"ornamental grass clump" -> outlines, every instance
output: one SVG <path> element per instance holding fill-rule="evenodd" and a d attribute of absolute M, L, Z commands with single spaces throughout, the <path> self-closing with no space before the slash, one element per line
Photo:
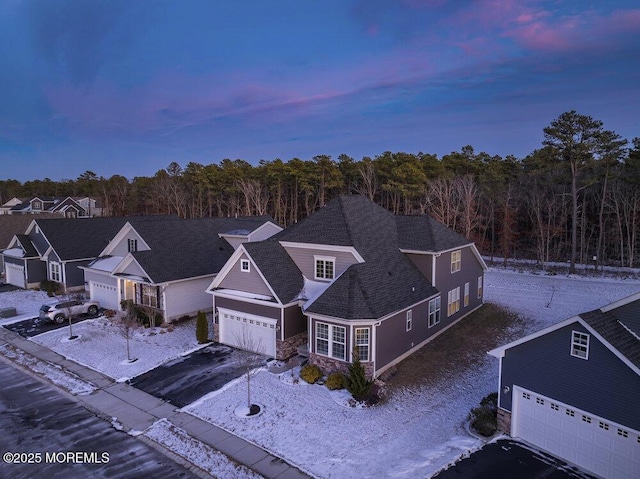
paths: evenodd
<path fill-rule="evenodd" d="M 326 387 L 330 390 L 337 390 L 344 389 L 346 381 L 345 376 L 340 372 L 332 372 L 327 378 L 325 382 Z"/>
<path fill-rule="evenodd" d="M 301 368 L 300 377 L 305 381 L 310 384 L 314 384 L 322 378 L 323 374 L 319 367 L 312 364 L 308 364 Z"/>

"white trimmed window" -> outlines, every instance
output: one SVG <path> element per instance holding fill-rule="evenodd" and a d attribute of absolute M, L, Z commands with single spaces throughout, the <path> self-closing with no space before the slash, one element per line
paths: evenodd
<path fill-rule="evenodd" d="M 32 206 L 34 210 L 41 210 L 42 208 L 42 204 L 41 202 L 36 200 L 35 202 L 34 200 Z"/>
<path fill-rule="evenodd" d="M 571 355 L 577 357 L 584 359 L 588 359 L 589 347 L 589 343 L 590 335 L 588 334 L 576 331 L 572 331 L 572 336 Z"/>
<path fill-rule="evenodd" d="M 456 313 L 460 310 L 460 287 L 458 287 L 448 292 L 448 317 Z"/>
<path fill-rule="evenodd" d="M 314 256 L 314 263 L 315 261 L 314 269 L 315 279 L 325 280 L 327 279 L 331 280 L 334 279 L 335 269 L 335 257 Z"/>
<path fill-rule="evenodd" d="M 441 296 L 437 296 L 439 297 L 430 300 L 428 306 L 428 327 L 430 328 L 436 325 L 440 322 L 441 300 Z"/>
<path fill-rule="evenodd" d="M 250 272 L 250 261 L 247 259 L 241 259 L 240 264 L 240 268 L 242 272 Z"/>
<path fill-rule="evenodd" d="M 128 252 L 136 252 L 137 250 L 137 239 L 129 239 L 127 240 L 128 248 Z"/>
<path fill-rule="evenodd" d="M 412 327 L 412 310 L 408 310 L 406 313 L 406 332 L 411 331 Z"/>
<path fill-rule="evenodd" d="M 324 323 L 316 322 L 316 353 L 322 355 L 345 361 L 346 341 L 346 328 L 341 326 L 332 325 Z"/>
<path fill-rule="evenodd" d="M 152 307 L 158 308 L 158 291 L 157 287 L 146 284 L 140 284 L 141 290 L 141 296 L 140 298 L 141 304 Z"/>
<path fill-rule="evenodd" d="M 451 273 L 454 273 L 460 271 L 461 267 L 461 250 L 456 250 L 458 251 L 453 251 L 451 254 Z"/>
<path fill-rule="evenodd" d="M 369 328 L 355 328 L 355 343 L 360 361 L 369 361 Z"/>
<path fill-rule="evenodd" d="M 50 280 L 58 282 L 62 282 L 60 264 L 56 262 L 50 262 L 49 264 Z"/>
<path fill-rule="evenodd" d="M 464 286 L 464 307 L 466 307 L 470 304 L 469 303 L 470 285 L 467 281 Z"/>
<path fill-rule="evenodd" d="M 483 295 L 483 277 L 481 276 L 478 277 L 477 286 L 477 295 L 478 299 L 481 299 Z"/>

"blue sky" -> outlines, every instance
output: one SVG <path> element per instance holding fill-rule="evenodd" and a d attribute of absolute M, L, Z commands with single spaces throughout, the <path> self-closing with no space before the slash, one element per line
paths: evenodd
<path fill-rule="evenodd" d="M 316 155 L 371 157 L 388 150 L 444 155 L 467 144 L 493 155 L 523 157 L 542 144 L 542 129 L 563 112 L 573 110 L 591 116 L 629 140 L 640 135 L 640 6 L 637 1 L 383 0 L 268 1 L 260 0 L 1 0 L 0 13 L 0 179 L 75 178 L 88 169 L 101 176 L 151 176 L 174 160 L 183 166 L 192 161 L 207 164 L 238 157 L 255 164 L 262 159 L 309 159 Z"/>

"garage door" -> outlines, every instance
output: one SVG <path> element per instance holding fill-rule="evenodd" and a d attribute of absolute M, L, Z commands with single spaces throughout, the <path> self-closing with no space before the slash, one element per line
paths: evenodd
<path fill-rule="evenodd" d="M 514 390 L 512 429 L 512 436 L 520 438 L 565 460 L 606 478 L 622 478 L 640 477 L 640 433 L 589 413 L 521 388 L 516 386 Z"/>
<path fill-rule="evenodd" d="M 113 286 L 91 281 L 90 284 L 90 298 L 99 302 L 102 308 L 118 310 L 118 298 L 116 286 Z"/>
<path fill-rule="evenodd" d="M 17 286 L 23 288 L 25 287 L 25 283 L 24 266 L 16 265 L 9 263 L 5 263 L 6 283 Z"/>
<path fill-rule="evenodd" d="M 233 346 L 241 349 L 253 351 L 271 357 L 275 357 L 276 345 L 276 325 L 277 321 L 273 319 L 221 308 L 218 308 L 219 318 L 219 335 L 221 343 Z"/>

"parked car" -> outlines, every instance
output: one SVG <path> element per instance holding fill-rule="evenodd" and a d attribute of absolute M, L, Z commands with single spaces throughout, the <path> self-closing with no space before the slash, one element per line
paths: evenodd
<path fill-rule="evenodd" d="M 59 324 L 63 323 L 67 319 L 69 314 L 73 317 L 83 314 L 87 314 L 91 316 L 97 316 L 100 307 L 97 301 L 86 300 L 80 299 L 60 302 L 58 303 L 42 305 L 39 312 L 39 318 Z"/>

